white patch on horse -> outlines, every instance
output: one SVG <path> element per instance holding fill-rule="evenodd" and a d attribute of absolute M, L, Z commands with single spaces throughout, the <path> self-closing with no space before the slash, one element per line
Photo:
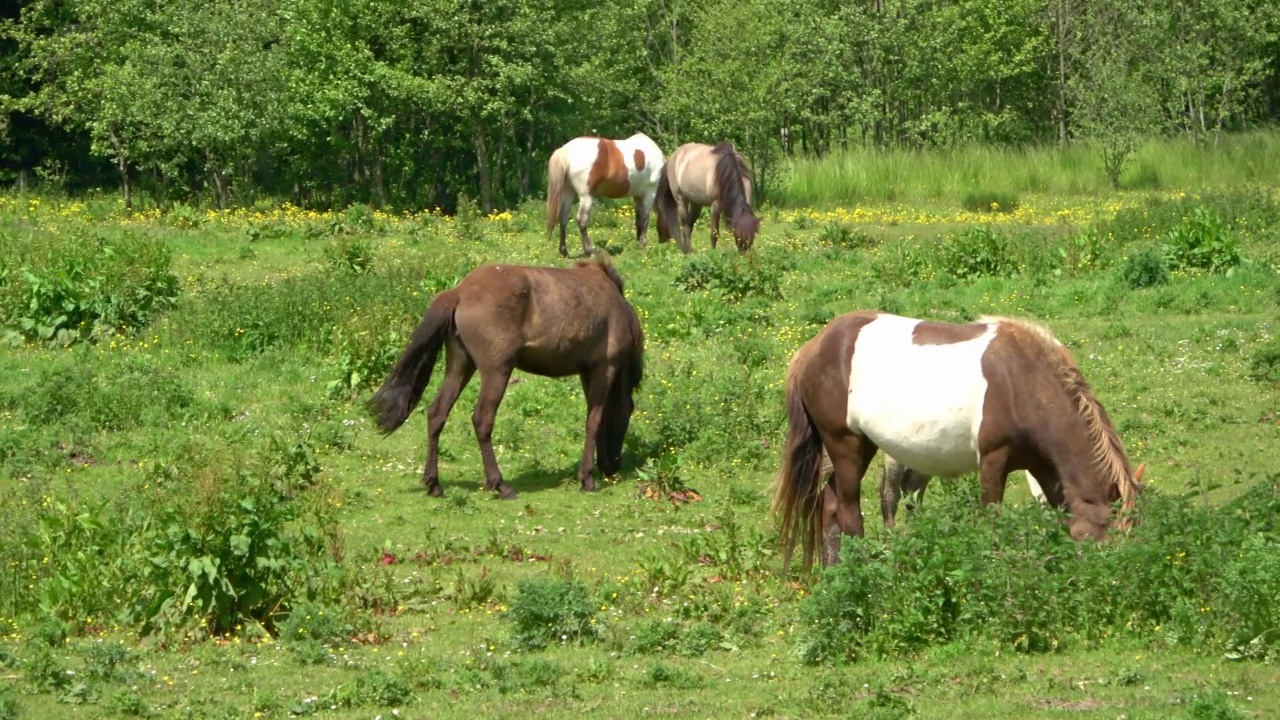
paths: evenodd
<path fill-rule="evenodd" d="M 884 314 L 860 328 L 852 355 L 847 414 L 847 427 L 870 438 L 881 450 L 915 470 L 938 477 L 953 477 L 978 469 L 979 456 L 977 441 L 987 383 L 982 371 L 982 357 L 997 331 L 993 324 L 979 337 L 958 343 L 915 345 L 912 334 L 920 320 Z"/>

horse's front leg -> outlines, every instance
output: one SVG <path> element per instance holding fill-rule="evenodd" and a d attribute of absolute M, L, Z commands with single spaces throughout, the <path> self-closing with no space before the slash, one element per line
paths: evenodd
<path fill-rule="evenodd" d="M 583 452 L 579 468 L 578 477 L 582 491 L 594 491 L 596 488 L 593 476 L 595 452 L 604 409 L 615 373 L 614 369 L 607 365 L 601 365 L 582 373 L 580 377 L 586 397 L 588 411 L 586 419 Z"/>
<path fill-rule="evenodd" d="M 718 237 L 720 229 L 721 209 L 719 201 L 713 201 L 710 207 L 710 221 L 711 225 L 710 240 L 712 249 L 717 248 Z"/>
<path fill-rule="evenodd" d="M 512 499 L 518 494 L 504 482 L 498 466 L 492 443 L 492 433 L 497 411 L 504 395 L 512 369 L 508 367 L 489 370 L 482 369 L 480 395 L 473 416 L 473 423 L 481 452 L 486 480 L 485 490 L 497 490 L 501 499 Z"/>

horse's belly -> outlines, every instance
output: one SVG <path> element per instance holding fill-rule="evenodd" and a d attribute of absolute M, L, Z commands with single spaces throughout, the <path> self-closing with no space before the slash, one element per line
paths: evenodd
<path fill-rule="evenodd" d="M 847 418 L 849 428 L 870 438 L 879 448 L 915 470 L 939 477 L 952 477 L 977 469 L 979 457 L 977 443 L 987 385 L 980 361 L 991 336 L 985 335 L 974 340 L 943 345 L 914 345 L 911 340 L 912 325 L 894 318 L 876 320 L 861 329 L 851 361 Z"/>

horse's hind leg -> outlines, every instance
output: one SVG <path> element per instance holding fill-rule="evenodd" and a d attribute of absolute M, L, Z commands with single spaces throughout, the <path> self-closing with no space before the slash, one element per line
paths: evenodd
<path fill-rule="evenodd" d="M 439 482 L 438 463 L 439 439 L 448 416 L 458 397 L 470 380 L 476 369 L 473 361 L 456 339 L 451 339 L 446 348 L 446 373 L 438 393 L 428 410 L 428 454 L 421 481 L 431 496 L 439 497 L 444 494 Z"/>
<path fill-rule="evenodd" d="M 492 433 L 498 408 L 504 395 L 512 370 L 509 366 L 495 369 L 481 369 L 481 382 L 480 395 L 473 416 L 473 423 L 480 448 L 486 480 L 485 490 L 497 490 L 502 499 L 514 498 L 517 494 L 504 482 L 497 463 L 492 443 Z"/>
<path fill-rule="evenodd" d="M 593 474 L 595 452 L 605 404 L 616 373 L 612 367 L 607 365 L 582 373 L 580 377 L 587 403 L 587 412 L 583 453 L 579 468 L 578 477 L 582 491 L 592 491 L 596 489 Z"/>
<path fill-rule="evenodd" d="M 835 525 L 839 527 L 841 533 L 852 536 L 862 536 L 864 532 L 860 500 L 861 482 L 877 450 L 875 444 L 867 437 L 850 433 L 837 436 L 822 433 L 822 441 L 832 463 L 833 476 L 827 487 L 833 492 Z M 838 558 L 839 535 L 829 530 L 823 535 L 824 547 L 823 552 L 824 562 L 829 565 Z"/>
<path fill-rule="evenodd" d="M 584 255 L 589 256 L 594 254 L 594 249 L 588 235 L 588 223 L 594 199 L 590 194 L 580 196 L 577 217 L 577 222 L 579 229 Z"/>

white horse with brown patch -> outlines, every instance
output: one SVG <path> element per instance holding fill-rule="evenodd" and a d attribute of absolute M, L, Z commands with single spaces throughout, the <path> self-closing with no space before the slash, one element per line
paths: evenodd
<path fill-rule="evenodd" d="M 971 324 L 939 323 L 862 310 L 835 318 L 793 355 L 787 378 L 788 443 L 775 497 L 787 559 L 798 541 L 803 543 L 805 564 L 811 564 L 814 550 L 821 543 L 824 564 L 836 561 L 840 534 L 863 535 L 859 485 L 877 449 L 926 476 L 953 477 L 977 470 L 983 504 L 1001 503 L 1008 473 L 1021 469 L 1033 474 L 1049 504 L 1069 510 L 1072 538 L 1101 538 L 1109 527 L 1111 504 L 1118 500 L 1130 511 L 1140 490 L 1143 465 L 1134 474 L 1109 418 L 1064 346 L 1038 325 L 1006 318 L 983 318 Z M 833 475 L 827 484 L 821 483 L 823 451 L 830 457 Z"/>
<path fill-rule="evenodd" d="M 630 196 L 634 199 L 637 242 L 646 247 L 647 227 L 665 162 L 663 154 L 655 142 L 641 132 L 628 138 L 619 140 L 591 136 L 575 138 L 556 150 L 548 162 L 547 226 L 548 235 L 559 223 L 561 256 L 567 257 L 566 234 L 569 211 L 576 198 L 579 206 L 576 218 L 585 255 L 592 255 L 594 249 L 589 239 L 587 227 L 594 198 L 604 197 L 616 199 Z"/>

